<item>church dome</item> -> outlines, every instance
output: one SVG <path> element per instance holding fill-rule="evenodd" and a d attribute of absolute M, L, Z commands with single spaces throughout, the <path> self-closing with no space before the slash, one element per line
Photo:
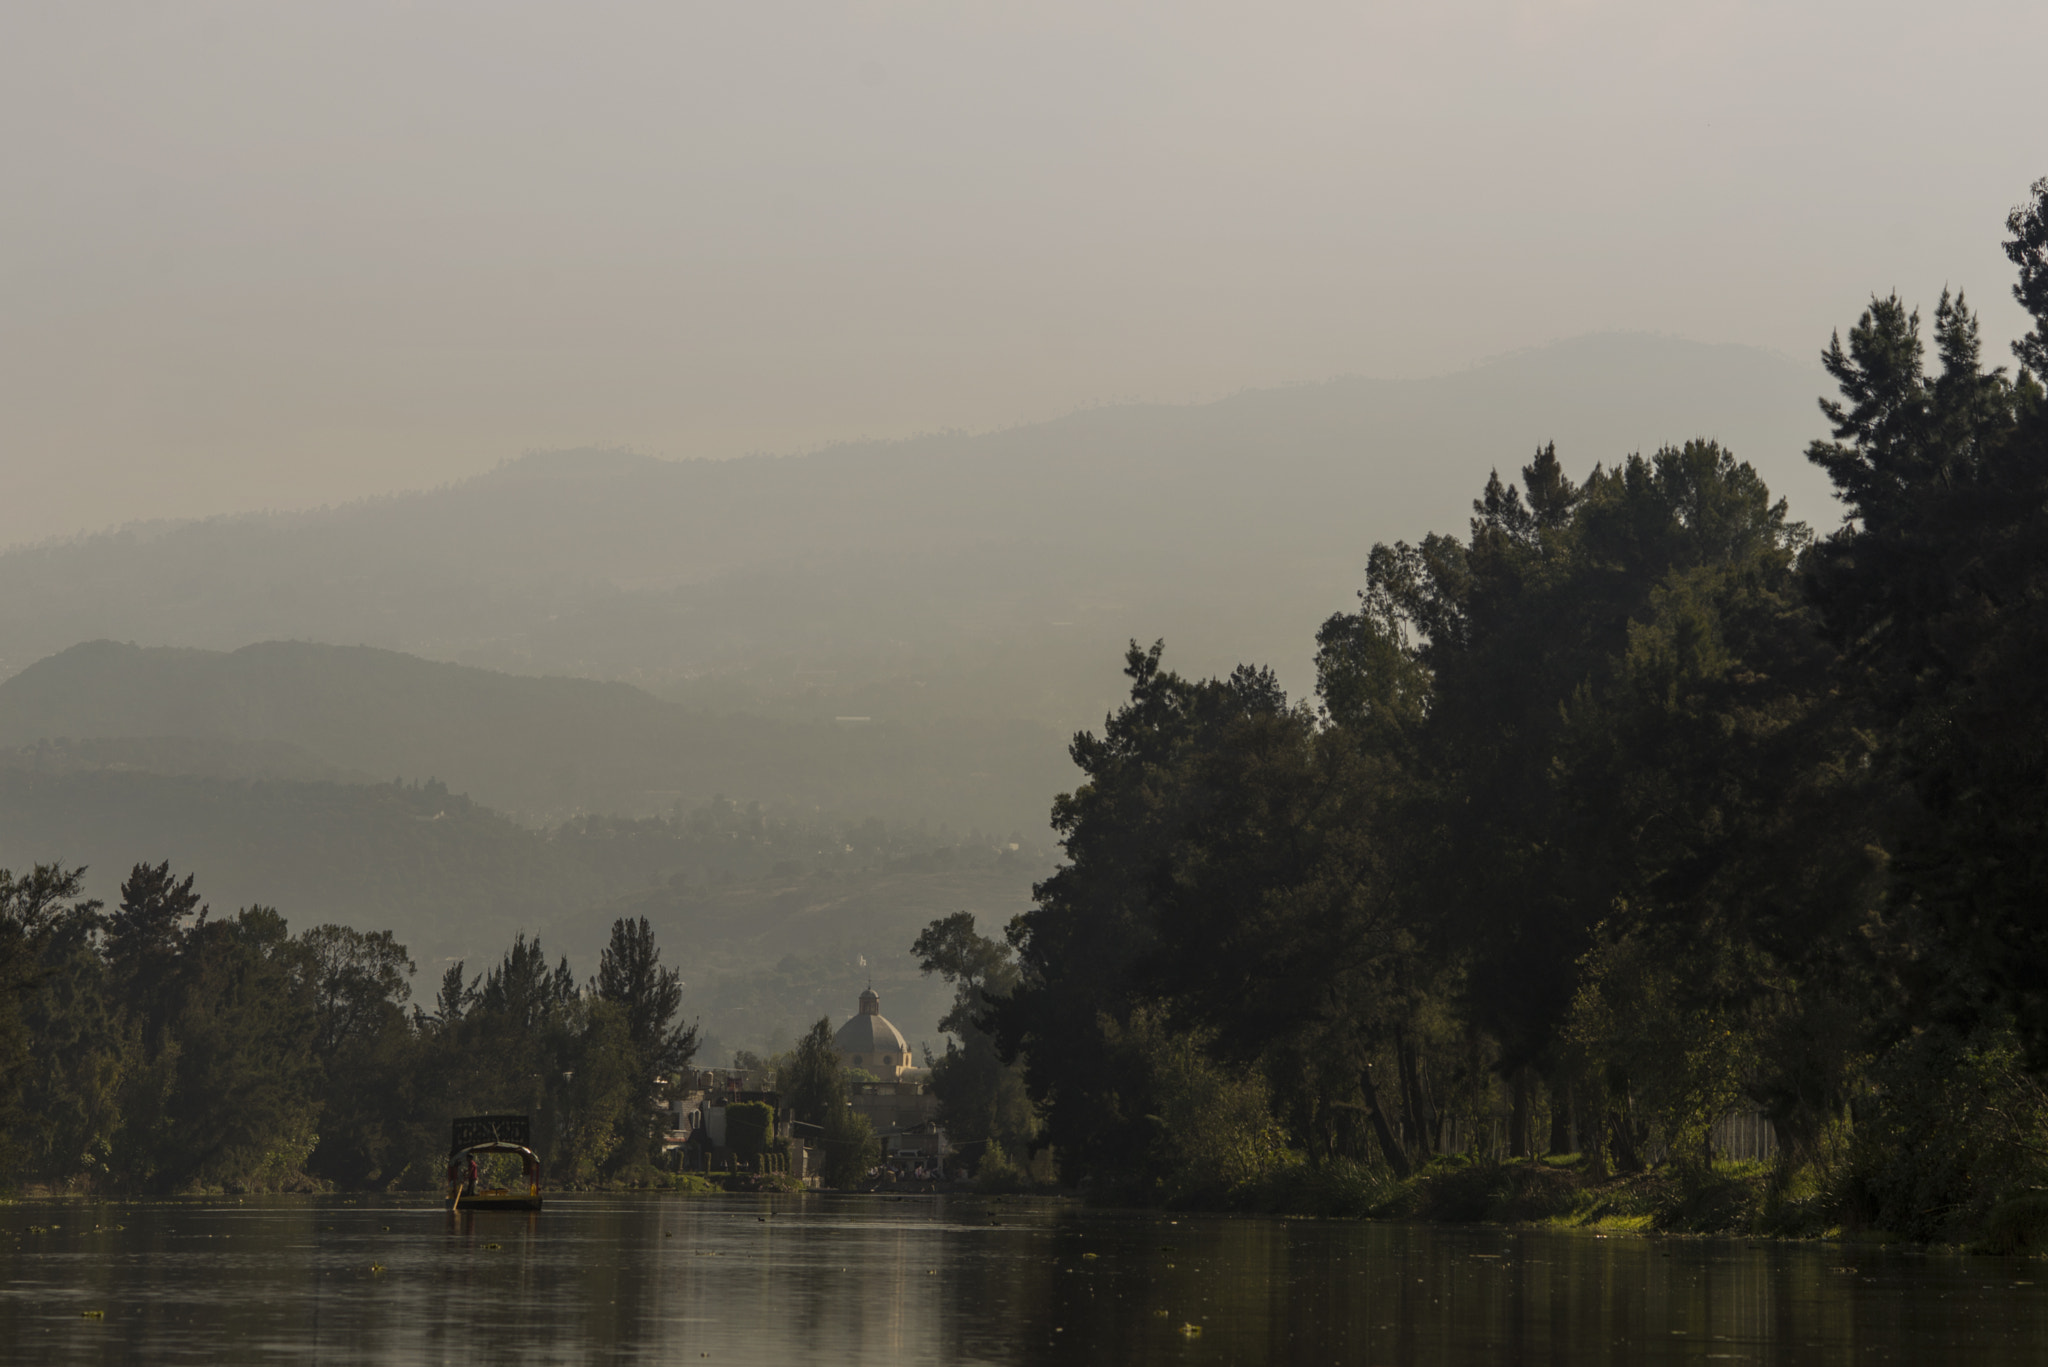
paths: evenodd
<path fill-rule="evenodd" d="M 879 997 L 871 989 L 861 994 L 858 1012 L 834 1034 L 834 1048 L 856 1066 L 875 1072 L 893 1071 L 910 1065 L 909 1048 L 902 1033 L 879 1013 Z"/>
<path fill-rule="evenodd" d="M 857 1015 L 841 1027 L 834 1037 L 834 1045 L 840 1052 L 865 1054 L 886 1053 L 907 1053 L 908 1047 L 904 1037 L 887 1019 L 877 1015 Z"/>

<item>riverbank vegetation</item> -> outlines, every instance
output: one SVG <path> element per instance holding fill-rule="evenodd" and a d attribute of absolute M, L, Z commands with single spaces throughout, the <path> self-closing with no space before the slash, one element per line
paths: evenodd
<path fill-rule="evenodd" d="M 1071 747 L 1085 780 L 1054 807 L 1067 858 L 1008 932 L 1014 984 L 977 1006 L 975 1021 L 1018 1067 L 1064 1177 L 1105 1199 L 1194 1204 L 1307 1204 L 1433 1215 L 1491 1211 L 1671 1220 L 1739 1227 L 1868 1228 L 1920 1239 L 2029 1238 L 2048 1182 L 2048 407 L 2048 180 L 2008 221 L 2019 299 L 2035 320 L 2014 373 L 1984 363 L 1978 321 L 1961 295 L 1942 295 L 1930 332 L 1898 297 L 1878 298 L 1824 359 L 1840 391 L 1808 456 L 1834 481 L 1845 520 L 1816 536 L 1732 452 L 1700 439 L 1574 474 L 1554 447 L 1482 487 L 1468 531 L 1373 548 L 1358 606 L 1320 628 L 1315 700 L 1290 700 L 1263 667 L 1200 680 L 1172 672 L 1160 645 L 1128 652 L 1129 700 Z M 1768 1165 L 1729 1170 L 1717 1122 L 1760 1113 L 1776 1142 Z"/>
<path fill-rule="evenodd" d="M 452 1115 L 500 1110 L 532 1114 L 554 1186 L 652 1179 L 659 1139 L 650 1102 L 651 1078 L 674 1075 L 695 1053 L 695 1030 L 678 1023 L 681 989 L 644 920 L 618 920 L 592 980 L 578 985 L 564 959 L 550 964 L 539 942 L 520 935 L 497 963 L 473 974 L 459 961 L 445 969 L 430 1009 L 410 1004 L 413 961 L 392 935 L 323 924 L 294 934 L 276 910 L 258 905 L 215 917 L 193 886 L 164 864 L 134 866 L 113 909 L 80 897 L 79 870 L 40 865 L 24 877 L 0 871 L 0 1157 L 9 1185 L 103 1192 L 437 1189 Z"/>

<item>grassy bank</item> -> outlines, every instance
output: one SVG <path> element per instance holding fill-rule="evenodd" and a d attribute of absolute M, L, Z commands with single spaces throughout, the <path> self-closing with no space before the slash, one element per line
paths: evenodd
<path fill-rule="evenodd" d="M 1671 1167 L 1597 1180 L 1576 1155 L 1561 1159 L 1525 1160 L 1497 1163 L 1439 1162 L 1404 1183 L 1376 1213 L 1386 1217 L 1462 1222 L 1533 1223 L 1609 1231 L 1819 1237 L 1830 1229 L 1820 1202 L 1772 1185 L 1770 1166 L 1759 1163 L 1716 1164 L 1712 1169 Z"/>
<path fill-rule="evenodd" d="M 1636 1174 L 1596 1177 L 1578 1154 L 1494 1163 L 1455 1157 L 1438 1159 L 1407 1179 L 1358 1163 L 1291 1167 L 1239 1188 L 1225 1206 L 1242 1212 L 1297 1216 L 1515 1225 L 1625 1233 L 1878 1241 L 1911 1239 L 1995 1254 L 2048 1255 L 2048 1193 L 2019 1185 L 1975 1212 L 1961 1213 L 1933 1236 L 1903 1234 L 1864 1217 L 1853 1181 L 1836 1191 L 1809 1169 L 1786 1177 L 1764 1163 L 1717 1163 L 1711 1168 L 1672 1165 Z"/>
<path fill-rule="evenodd" d="M 1643 1173 L 1596 1178 L 1578 1155 L 1495 1163 L 1441 1158 L 1405 1180 L 1360 1164 L 1292 1168 L 1240 1190 L 1231 1204 L 1238 1209 L 1283 1215 L 1531 1225 L 1611 1231 L 1819 1238 L 1837 1231 L 1826 1202 L 1798 1182 L 1773 1184 L 1770 1166 L 1758 1163 L 1718 1163 L 1711 1169 L 1669 1167 Z"/>

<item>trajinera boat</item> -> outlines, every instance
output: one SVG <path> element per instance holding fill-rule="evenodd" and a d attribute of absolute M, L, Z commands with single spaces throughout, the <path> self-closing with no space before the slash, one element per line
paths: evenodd
<path fill-rule="evenodd" d="M 537 1211 L 542 1207 L 540 1159 L 530 1146 L 529 1117 L 522 1115 L 483 1115 L 455 1119 L 447 1171 L 448 1187 L 446 1205 L 450 1211 L 501 1210 Z M 519 1177 L 513 1179 L 511 1159 L 519 1158 Z"/>

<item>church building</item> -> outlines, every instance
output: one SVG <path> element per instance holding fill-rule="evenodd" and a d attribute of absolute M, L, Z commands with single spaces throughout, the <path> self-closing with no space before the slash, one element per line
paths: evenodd
<path fill-rule="evenodd" d="M 869 1121 L 881 1143 L 884 1156 L 893 1159 L 942 1157 L 948 1152 L 945 1137 L 938 1124 L 938 1101 L 928 1087 L 929 1071 L 915 1066 L 911 1050 L 900 1031 L 879 1012 L 879 995 L 870 987 L 859 996 L 857 1013 L 836 1032 L 833 1042 L 842 1066 L 865 1071 L 877 1080 L 854 1082 L 850 1089 L 850 1106 Z"/>

